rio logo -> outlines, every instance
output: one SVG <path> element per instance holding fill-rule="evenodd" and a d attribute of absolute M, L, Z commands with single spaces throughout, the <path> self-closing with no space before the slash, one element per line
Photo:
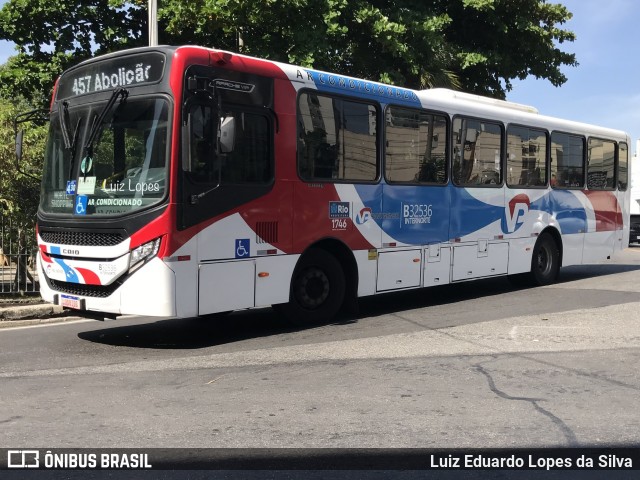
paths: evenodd
<path fill-rule="evenodd" d="M 506 231 L 508 233 L 512 233 L 514 232 L 523 225 L 525 216 L 528 214 L 530 206 L 530 200 L 528 196 L 524 194 L 518 194 L 510 200 L 505 209 Z"/>
<path fill-rule="evenodd" d="M 350 202 L 330 201 L 329 204 L 329 218 L 335 219 L 336 218 L 350 218 Z"/>

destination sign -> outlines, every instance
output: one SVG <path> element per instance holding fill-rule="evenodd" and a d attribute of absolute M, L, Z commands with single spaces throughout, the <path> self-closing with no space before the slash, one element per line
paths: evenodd
<path fill-rule="evenodd" d="M 109 91 L 121 87 L 137 86 L 154 83 L 161 80 L 164 73 L 165 55 L 158 52 L 149 52 L 151 53 L 137 54 L 117 57 L 95 62 L 72 70 L 61 77 L 57 92 L 57 98 L 61 99 L 105 91 Z"/>

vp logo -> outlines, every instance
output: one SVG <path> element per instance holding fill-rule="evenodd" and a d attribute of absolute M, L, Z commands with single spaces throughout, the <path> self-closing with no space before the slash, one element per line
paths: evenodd
<path fill-rule="evenodd" d="M 530 198 L 525 194 L 518 194 L 510 200 L 505 210 L 506 229 L 502 228 L 508 233 L 514 233 L 524 222 L 524 217 L 528 214 L 530 206 Z"/>
<path fill-rule="evenodd" d="M 359 213 L 356 216 L 355 220 L 357 225 L 362 225 L 368 221 L 372 217 L 372 213 L 371 208 L 366 207 L 361 209 Z"/>

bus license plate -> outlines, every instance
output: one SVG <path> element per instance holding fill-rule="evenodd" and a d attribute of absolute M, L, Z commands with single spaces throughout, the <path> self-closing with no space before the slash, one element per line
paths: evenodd
<path fill-rule="evenodd" d="M 65 295 L 61 295 L 61 306 L 76 309 L 81 309 L 81 300 L 77 297 Z"/>

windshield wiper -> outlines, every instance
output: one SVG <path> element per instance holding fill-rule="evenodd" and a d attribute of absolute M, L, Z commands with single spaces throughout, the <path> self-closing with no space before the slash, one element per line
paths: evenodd
<path fill-rule="evenodd" d="M 69 173 L 68 178 L 70 179 L 72 178 L 75 162 L 76 148 L 79 131 L 81 121 L 79 118 L 74 129 L 73 139 L 70 143 L 69 149 L 70 151 L 70 158 Z"/>
<path fill-rule="evenodd" d="M 69 119 L 68 102 L 65 101 L 58 104 L 58 115 L 61 126 L 62 135 L 65 149 L 69 151 L 72 147 L 69 128 Z"/>
<path fill-rule="evenodd" d="M 77 141 L 80 123 L 80 119 L 77 120 L 76 126 L 73 132 L 73 137 L 71 137 L 71 133 L 69 127 L 70 120 L 69 115 L 68 102 L 65 101 L 58 104 L 58 115 L 61 127 L 62 136 L 65 150 L 70 151 L 70 158 L 71 156 L 68 178 L 72 178 Z"/>
<path fill-rule="evenodd" d="M 118 88 L 112 92 L 112 94 L 107 103 L 97 117 L 95 117 L 88 137 L 83 147 L 83 151 L 84 155 L 92 156 L 93 145 L 96 140 L 107 117 L 111 111 L 118 97 L 122 96 L 121 102 L 125 100 L 128 96 L 128 90 L 124 88 Z"/>

